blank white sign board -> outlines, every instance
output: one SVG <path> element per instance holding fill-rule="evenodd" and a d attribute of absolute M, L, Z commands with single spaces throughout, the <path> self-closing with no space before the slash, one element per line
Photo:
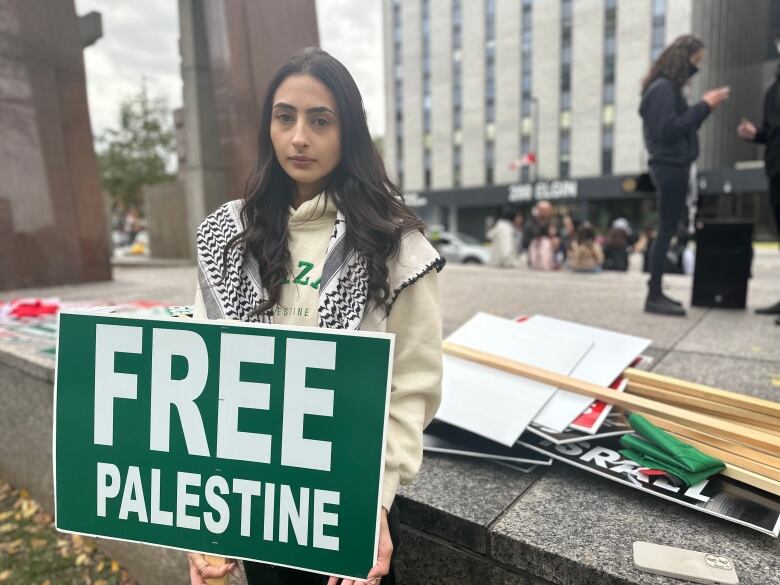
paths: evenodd
<path fill-rule="evenodd" d="M 469 361 L 445 355 L 443 363 L 443 398 L 435 418 L 511 447 L 555 392 L 554 387 Z M 450 342 L 567 375 L 571 373 L 590 348 L 590 343 L 555 332 L 548 332 L 542 337 L 536 327 L 524 327 L 514 321 L 482 313 L 478 313 L 446 339 Z"/>
<path fill-rule="evenodd" d="M 552 318 L 541 315 L 536 315 L 519 324 L 519 327 L 532 326 L 537 331 L 545 331 L 544 335 L 563 335 L 592 344 L 591 348 L 570 374 L 574 378 L 603 386 L 609 386 L 635 358 L 650 345 L 651 340 Z M 534 419 L 534 423 L 553 430 L 560 433 L 585 410 L 593 400 L 585 396 L 559 389 Z"/>

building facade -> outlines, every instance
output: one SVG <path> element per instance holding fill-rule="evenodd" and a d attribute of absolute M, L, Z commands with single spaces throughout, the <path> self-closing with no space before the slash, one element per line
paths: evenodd
<path fill-rule="evenodd" d="M 701 130 L 702 153 L 699 162 L 705 193 L 719 188 L 707 181 L 707 172 L 734 169 L 736 162 L 760 159 L 759 149 L 736 138 L 735 129 L 742 116 L 760 121 L 762 97 L 767 81 L 768 61 L 777 57 L 771 41 L 777 28 L 778 12 L 770 0 L 735 2 L 721 0 L 384 0 L 386 96 L 387 114 L 385 150 L 387 168 L 426 220 L 481 235 L 486 215 L 506 202 L 528 207 L 536 198 L 548 196 L 565 201 L 575 214 L 601 224 L 611 215 L 630 215 L 636 223 L 653 213 L 653 196 L 637 191 L 636 177 L 647 170 L 639 109 L 641 80 L 664 47 L 681 34 L 693 33 L 701 36 L 708 48 L 703 68 L 690 86 L 690 98 L 697 99 L 706 88 L 730 84 L 733 98 L 711 116 Z M 726 213 L 726 204 L 717 202 L 718 213 Z"/>

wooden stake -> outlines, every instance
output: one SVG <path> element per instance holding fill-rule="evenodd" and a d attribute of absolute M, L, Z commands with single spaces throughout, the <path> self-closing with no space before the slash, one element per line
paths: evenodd
<path fill-rule="evenodd" d="M 662 416 L 668 420 L 695 427 L 705 432 L 716 433 L 720 436 L 748 445 L 774 455 L 780 456 L 780 443 L 776 435 L 725 420 L 650 400 L 639 396 L 617 392 L 594 384 L 574 379 L 554 372 L 455 344 L 446 341 L 442 344 L 444 352 L 455 357 L 468 360 L 593 398 L 637 412 Z"/>
<path fill-rule="evenodd" d="M 723 475 L 765 491 L 776 495 L 780 495 L 780 482 L 767 478 L 748 470 L 728 464 L 726 464 L 726 468 L 720 473 Z"/>
<path fill-rule="evenodd" d="M 780 417 L 780 403 L 761 399 L 673 378 L 628 367 L 623 374 L 631 382 L 635 382 L 687 395 L 737 407 L 763 414 Z"/>
<path fill-rule="evenodd" d="M 724 462 L 756 473 L 766 478 L 772 479 L 778 482 L 778 486 L 780 486 L 780 469 L 771 467 L 708 445 L 687 437 L 672 432 L 671 434 L 702 452 L 718 459 Z"/>
<path fill-rule="evenodd" d="M 774 417 L 738 407 L 671 391 L 636 382 L 629 382 L 627 392 L 669 404 L 688 407 L 696 411 L 707 413 L 723 418 L 758 427 L 778 435 L 778 441 L 780 441 L 780 417 Z"/>
<path fill-rule="evenodd" d="M 665 430 L 716 448 L 765 465 L 775 468 L 780 469 L 780 457 L 776 457 L 741 444 L 710 434 L 655 416 L 647 414 L 644 416 L 652 423 Z"/>

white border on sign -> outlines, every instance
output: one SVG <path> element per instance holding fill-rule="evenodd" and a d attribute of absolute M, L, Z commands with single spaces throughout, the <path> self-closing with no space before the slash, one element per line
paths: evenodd
<path fill-rule="evenodd" d="M 331 334 L 385 339 L 390 342 L 385 406 L 384 410 L 377 507 L 373 553 L 374 563 L 377 559 L 381 517 L 388 420 L 394 358 L 394 350 L 395 334 L 383 332 L 332 329 L 291 325 L 256 323 L 222 319 L 217 320 L 188 318 L 167 316 L 125 315 L 98 313 L 87 310 L 65 310 L 57 313 L 57 331 L 54 384 L 52 452 L 54 493 L 54 525 L 56 530 L 64 533 L 79 534 L 96 538 L 143 544 L 187 552 L 193 552 L 215 556 L 223 556 L 222 552 L 191 550 L 173 546 L 143 541 L 62 529 L 58 526 L 57 485 L 57 452 L 56 448 L 57 426 L 57 375 L 59 367 L 60 316 L 64 314 L 152 321 L 168 321 L 174 323 L 190 322 L 214 326 L 227 325 L 233 327 L 277 330 L 287 330 L 299 332 Z M 360 581 L 364 581 L 365 577 L 334 574 L 302 567 L 273 562 L 274 565 L 329 576 Z M 233 556 L 232 558 L 253 562 L 272 562 L 267 560 Z"/>

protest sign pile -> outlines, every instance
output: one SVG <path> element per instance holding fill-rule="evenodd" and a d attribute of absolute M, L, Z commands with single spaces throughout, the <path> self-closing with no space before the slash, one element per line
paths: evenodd
<path fill-rule="evenodd" d="M 650 361 L 641 354 L 651 341 L 541 316 L 513 321 L 479 313 L 444 340 L 444 399 L 431 435 L 449 434 L 448 452 L 488 458 L 519 456 L 529 450 L 670 500 L 778 537 L 780 530 L 780 405 L 643 371 Z M 674 476 L 627 458 L 619 437 L 634 432 L 621 413 L 625 411 L 641 413 L 662 431 L 725 463 L 721 472 L 693 485 L 684 485 Z"/>

